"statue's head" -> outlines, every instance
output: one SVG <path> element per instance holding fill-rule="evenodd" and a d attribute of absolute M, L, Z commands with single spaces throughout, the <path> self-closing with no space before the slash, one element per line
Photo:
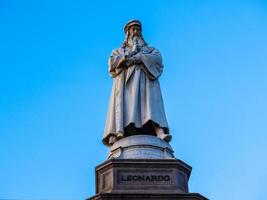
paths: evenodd
<path fill-rule="evenodd" d="M 142 35 L 142 25 L 140 21 L 138 20 L 132 20 L 128 22 L 127 22 L 124 27 L 125 37 L 125 41 L 124 41 L 122 46 L 124 47 L 129 46 L 127 47 L 132 47 L 134 45 L 143 46 L 147 45 Z"/>

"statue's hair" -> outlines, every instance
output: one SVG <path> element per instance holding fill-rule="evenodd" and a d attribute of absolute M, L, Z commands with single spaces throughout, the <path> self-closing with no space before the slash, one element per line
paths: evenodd
<path fill-rule="evenodd" d="M 123 49 L 124 48 L 128 46 L 128 41 L 130 36 L 130 32 L 128 30 L 125 35 L 125 39 L 123 43 L 122 44 Z M 147 44 L 144 39 L 142 34 L 140 31 L 140 36 L 144 43 L 144 46 L 147 46 Z"/>

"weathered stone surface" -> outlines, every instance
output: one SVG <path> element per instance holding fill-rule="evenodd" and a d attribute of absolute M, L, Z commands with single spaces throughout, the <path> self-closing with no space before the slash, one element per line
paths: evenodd
<path fill-rule="evenodd" d="M 136 135 L 132 136 L 126 137 L 120 140 L 115 143 L 110 147 L 110 151 L 109 158 L 128 159 L 174 159 L 173 151 L 172 148 L 169 143 L 157 137 L 149 135 Z"/>
<path fill-rule="evenodd" d="M 125 199 L 130 200 L 209 200 L 198 193 L 189 193 L 188 182 L 192 168 L 181 160 L 175 159 L 110 159 L 96 167 L 96 195 L 86 200 L 121 200 Z"/>
<path fill-rule="evenodd" d="M 152 193 L 188 193 L 188 181 L 191 171 L 191 167 L 185 163 L 179 160 L 175 159 L 164 159 L 158 160 L 154 159 L 111 159 L 96 167 L 96 193 L 145 193 L 143 194 Z"/>

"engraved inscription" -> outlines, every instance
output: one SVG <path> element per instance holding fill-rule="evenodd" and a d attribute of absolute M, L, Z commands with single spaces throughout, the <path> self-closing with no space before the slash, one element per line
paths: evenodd
<path fill-rule="evenodd" d="M 175 178 L 169 173 L 159 172 L 120 172 L 119 174 L 118 172 L 117 180 L 119 184 L 123 184 L 140 185 L 173 185 L 174 183 Z"/>
<path fill-rule="evenodd" d="M 121 181 L 134 181 L 145 182 L 149 181 L 147 182 L 152 182 L 156 181 L 154 182 L 166 181 L 170 181 L 170 176 L 166 175 L 167 176 L 157 175 L 148 175 L 150 176 L 142 175 L 131 175 L 125 176 L 121 175 Z"/>

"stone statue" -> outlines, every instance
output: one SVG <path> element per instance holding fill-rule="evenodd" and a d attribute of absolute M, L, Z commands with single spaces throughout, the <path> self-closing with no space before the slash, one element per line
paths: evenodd
<path fill-rule="evenodd" d="M 124 30 L 126 36 L 125 40 L 120 48 L 113 50 L 111 55 L 109 58 L 109 72 L 114 81 L 111 95 L 109 108 L 103 140 L 103 143 L 108 146 L 112 145 L 121 138 L 136 135 L 153 135 L 167 142 L 171 141 L 171 136 L 169 132 L 168 124 L 166 118 L 162 96 L 158 79 L 163 70 L 162 58 L 160 52 L 156 49 L 147 45 L 142 35 L 142 26 L 140 21 L 136 20 L 131 20 L 125 25 Z"/>
<path fill-rule="evenodd" d="M 142 199 L 197 200 L 209 200 L 198 193 L 189 193 L 188 183 L 192 167 L 180 160 L 175 158 L 173 150 L 170 143 L 171 137 L 166 119 L 160 87 L 158 79 L 163 71 L 162 59 L 159 51 L 156 49 L 147 45 L 141 33 L 142 29 L 141 22 L 137 20 L 132 20 L 125 25 L 124 30 L 126 35 L 125 40 L 120 48 L 113 50 L 109 59 L 109 72 L 113 80 L 113 85 L 103 141 L 103 143 L 109 147 L 109 153 L 106 161 L 99 165 L 95 169 L 96 195 L 86 200 L 97 200 L 112 199 L 116 200 L 129 199 Z"/>

